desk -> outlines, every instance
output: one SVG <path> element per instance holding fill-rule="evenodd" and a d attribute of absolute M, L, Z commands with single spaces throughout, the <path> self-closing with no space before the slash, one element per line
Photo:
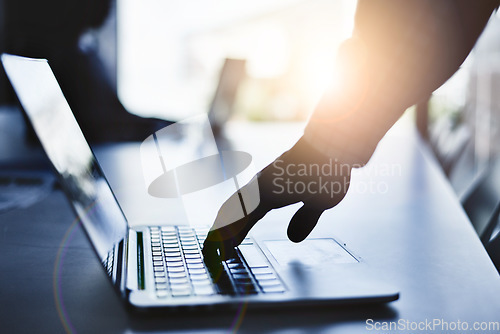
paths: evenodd
<path fill-rule="evenodd" d="M 3 333 L 60 333 L 66 330 L 81 333 L 147 333 L 151 332 L 204 333 L 230 332 L 233 327 L 244 333 L 270 332 L 279 333 L 367 333 L 366 320 L 383 321 L 422 322 L 440 319 L 449 322 L 468 322 L 469 328 L 476 322 L 500 321 L 500 279 L 447 181 L 426 147 L 412 128 L 400 126 L 392 130 L 380 144 L 366 172 L 358 171 L 353 178 L 353 184 L 378 185 L 376 192 L 360 189 L 351 191 L 343 202 L 324 216 L 314 232 L 316 236 L 327 230 L 331 231 L 369 264 L 377 274 L 400 289 L 400 299 L 387 305 L 355 307 L 341 307 L 254 311 L 243 313 L 238 310 L 215 313 L 169 313 L 159 316 L 141 316 L 128 313 L 112 290 L 80 227 L 74 224 L 74 216 L 62 193 L 56 190 L 43 200 L 26 209 L 11 211 L 0 215 L 0 247 L 1 283 L 0 326 Z M 300 134 L 300 125 L 282 125 L 282 131 L 276 132 L 276 126 L 262 125 L 234 124 L 228 129 L 229 138 L 236 138 L 235 148 L 248 151 L 254 157 L 257 167 L 262 167 L 294 142 Z M 96 152 L 126 212 L 135 212 L 126 188 L 137 179 L 128 176 L 128 171 L 137 167 L 129 157 L 139 150 L 137 144 L 105 145 Z M 277 219 L 277 212 L 272 212 L 251 232 L 257 234 L 264 229 L 274 228 L 285 237 L 287 221 Z M 363 220 L 355 213 L 361 210 L 372 213 L 370 221 Z M 282 209 L 291 216 L 296 207 Z M 130 161 L 125 170 L 121 163 L 122 159 Z M 435 333 L 443 332 L 442 327 L 436 327 Z"/>

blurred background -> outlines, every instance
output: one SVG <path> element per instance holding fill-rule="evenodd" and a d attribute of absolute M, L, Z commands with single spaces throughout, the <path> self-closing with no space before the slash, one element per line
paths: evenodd
<path fill-rule="evenodd" d="M 143 116 L 153 116 L 174 120 L 179 120 L 209 109 L 225 58 L 246 59 L 246 72 L 238 90 L 234 118 L 254 120 L 304 120 L 314 107 L 324 86 L 332 76 L 335 54 L 340 42 L 348 37 L 352 30 L 356 2 L 348 0 L 315 0 L 311 1 L 297 0 L 254 1 L 250 2 L 222 0 L 204 1 L 199 0 L 185 1 L 176 0 L 170 1 L 147 0 L 139 2 L 131 0 L 116 0 L 103 26 L 89 29 L 80 37 L 80 48 L 95 49 L 104 64 L 108 76 L 125 108 L 131 112 Z M 10 44 L 9 36 L 3 36 L 4 44 Z"/>
<path fill-rule="evenodd" d="M 225 0 L 205 1 L 201 0 L 185 1 L 178 0 L 170 1 L 147 0 L 139 2 L 131 0 L 118 0 L 117 16 L 118 28 L 118 95 L 128 109 L 139 114 L 159 116 L 177 120 L 209 108 L 219 76 L 225 58 L 246 59 L 246 75 L 242 80 L 237 96 L 234 117 L 252 120 L 304 120 L 312 110 L 326 81 L 331 78 L 335 53 L 340 42 L 348 37 L 352 31 L 355 2 L 348 0 L 315 0 L 235 1 Z"/>
<path fill-rule="evenodd" d="M 276 0 L 272 1 L 198 0 L 185 1 L 177 0 L 112 0 L 101 23 L 87 26 L 78 37 L 77 46 L 82 54 L 95 56 L 108 85 L 126 110 L 136 115 L 176 121 L 214 109 L 220 96 L 229 88 L 229 110 L 225 117 L 231 120 L 258 121 L 305 121 L 314 108 L 325 85 L 335 76 L 333 64 L 338 46 L 352 31 L 356 0 Z M 433 151 L 479 233 L 485 229 L 500 198 L 499 132 L 500 120 L 500 15 L 494 14 L 482 37 L 459 71 L 416 111 L 427 114 L 419 128 Z M 14 131 L 7 116 L 13 114 L 15 100 L 4 75 L 0 70 L 0 136 L 0 148 L 13 149 L 7 132 Z M 8 16 L 10 11 L 0 10 L 0 51 L 12 51 L 12 44 L 19 47 L 17 21 Z M 224 74 L 235 60 L 240 60 L 237 73 L 231 78 Z M 31 2 L 26 0 L 0 0 L 0 8 L 11 8 L 13 3 Z M 227 59 L 234 60 L 230 66 Z"/>

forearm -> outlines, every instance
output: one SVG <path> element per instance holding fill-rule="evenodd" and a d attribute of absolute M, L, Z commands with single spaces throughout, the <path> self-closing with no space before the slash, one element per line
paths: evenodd
<path fill-rule="evenodd" d="M 305 138 L 322 152 L 343 162 L 355 165 L 361 165 L 367 162 L 378 142 L 386 132 L 397 120 L 406 109 L 428 95 L 442 84 L 457 70 L 472 48 L 488 19 L 496 4 L 489 1 L 413 0 L 409 1 L 387 0 L 360 0 L 357 8 L 353 38 L 340 49 L 338 62 L 339 70 L 339 85 L 324 95 L 313 115 L 305 132 Z"/>

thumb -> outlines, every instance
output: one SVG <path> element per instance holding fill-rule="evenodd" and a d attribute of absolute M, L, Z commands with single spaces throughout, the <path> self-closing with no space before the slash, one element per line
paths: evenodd
<path fill-rule="evenodd" d="M 287 231 L 288 238 L 293 242 L 297 243 L 302 241 L 309 235 L 316 225 L 321 215 L 325 209 L 316 207 L 309 203 L 305 203 L 295 214 L 292 218 L 289 224 Z"/>

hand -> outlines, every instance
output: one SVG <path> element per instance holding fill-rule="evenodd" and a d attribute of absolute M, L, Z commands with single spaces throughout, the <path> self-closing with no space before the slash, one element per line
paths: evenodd
<path fill-rule="evenodd" d="M 351 169 L 349 165 L 341 163 L 322 154 L 303 139 L 300 139 L 291 149 L 283 154 L 260 172 L 245 186 L 233 195 L 223 204 L 209 233 L 204 243 L 203 252 L 205 259 L 215 262 L 228 259 L 234 256 L 234 248 L 240 244 L 253 226 L 271 210 L 299 202 L 303 202 L 303 206 L 296 212 L 289 224 L 287 232 L 289 239 L 294 242 L 299 242 L 305 239 L 316 225 L 322 213 L 338 204 L 344 198 L 349 186 Z M 258 183 L 260 202 L 252 212 L 246 213 L 244 217 L 235 221 L 230 221 L 236 205 L 241 205 L 240 195 L 255 188 Z"/>

